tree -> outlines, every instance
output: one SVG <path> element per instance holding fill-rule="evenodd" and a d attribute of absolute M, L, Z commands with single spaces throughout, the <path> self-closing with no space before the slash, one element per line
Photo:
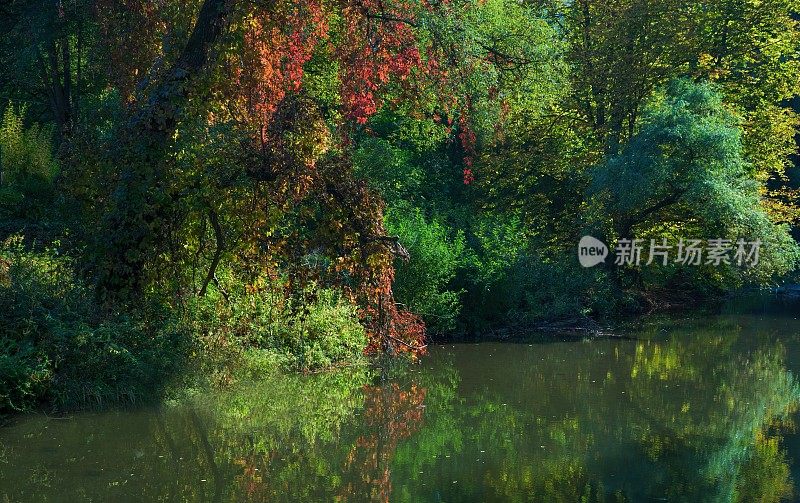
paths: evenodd
<path fill-rule="evenodd" d="M 0 61 L 3 77 L 0 81 L 0 95 L 7 99 L 36 103 L 35 113 L 52 119 L 55 123 L 58 136 L 69 135 L 79 120 L 78 108 L 82 95 L 87 91 L 87 39 L 92 35 L 87 28 L 90 15 L 90 2 L 82 0 L 67 2 L 45 2 L 38 0 L 10 2 L 0 22 L 0 30 L 9 35 L 0 42 L 2 46 Z"/>
<path fill-rule="evenodd" d="M 149 99 L 132 114 L 129 123 L 119 131 L 116 139 L 122 143 L 114 158 L 125 167 L 114 193 L 114 199 L 101 231 L 100 238 L 105 240 L 105 246 L 101 247 L 101 263 L 98 268 L 99 284 L 103 292 L 113 294 L 121 290 L 141 291 L 145 264 L 152 249 L 157 247 L 160 232 L 165 224 L 168 202 L 173 196 L 163 190 L 166 173 L 165 152 L 169 139 L 174 133 L 188 99 L 193 96 L 198 78 L 213 63 L 212 50 L 225 29 L 231 12 L 231 2 L 227 0 L 206 0 L 203 4 L 189 38 L 181 54 L 153 90 Z"/>
<path fill-rule="evenodd" d="M 686 80 L 676 80 L 669 85 L 664 96 L 655 102 L 645 115 L 642 128 L 619 155 L 613 157 L 593 171 L 590 195 L 598 206 L 597 213 L 605 218 L 610 230 L 608 237 L 616 239 L 648 236 L 665 230 L 671 234 L 689 237 L 759 240 L 763 243 L 765 255 L 753 274 L 764 282 L 774 274 L 783 274 L 796 266 L 798 249 L 785 226 L 773 224 L 766 214 L 760 200 L 760 184 L 753 176 L 743 155 L 742 134 L 737 117 L 723 107 L 722 96 L 709 84 L 696 84 Z"/>
<path fill-rule="evenodd" d="M 158 63 L 168 70 L 154 72 L 141 84 L 150 91 L 148 100 L 134 100 L 128 122 L 113 136 L 114 148 L 106 163 L 124 166 L 97 236 L 95 269 L 100 293 L 113 301 L 134 298 L 165 273 L 165 264 L 194 260 L 173 243 L 190 237 L 198 225 L 213 229 L 215 249 L 198 294 L 204 295 L 224 257 L 244 260 L 231 264 L 250 282 L 281 264 L 293 292 L 301 292 L 308 280 L 334 281 L 361 303 L 373 342 L 371 348 L 400 352 L 421 348 L 422 327 L 417 318 L 396 307 L 391 290 L 393 255 L 404 251 L 383 228 L 382 201 L 353 177 L 347 144 L 350 134 L 379 108 L 383 89 L 404 81 L 420 63 L 413 25 L 418 5 L 407 2 L 380 3 L 345 1 L 329 4 L 288 0 L 269 5 L 209 0 L 202 4 L 185 45 L 172 62 Z M 339 67 L 340 110 L 328 110 L 303 84 L 317 77 L 304 68 L 320 53 Z M 205 135 L 210 128 L 228 132 L 216 146 L 194 145 L 188 152 L 181 141 L 189 130 Z M 319 252 L 334 265 L 325 275 L 303 267 L 300 257 Z M 283 224 L 292 218 L 311 222 L 312 234 L 301 226 Z M 209 171 L 197 155 L 208 155 L 220 161 Z M 222 164 L 223 156 L 232 156 L 235 162 Z M 169 62 L 170 53 L 163 49 L 161 55 Z M 326 120 L 342 121 L 333 128 Z M 216 179 L 206 178 L 214 170 Z"/>

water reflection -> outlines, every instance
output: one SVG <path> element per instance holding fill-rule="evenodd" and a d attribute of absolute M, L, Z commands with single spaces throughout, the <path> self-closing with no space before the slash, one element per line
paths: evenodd
<path fill-rule="evenodd" d="M 790 463 L 799 454 L 787 448 L 786 435 L 792 440 L 800 389 L 790 367 L 799 351 L 797 322 L 785 317 L 727 315 L 692 324 L 667 321 L 634 330 L 638 340 L 462 345 L 435 348 L 431 356 L 402 376 L 381 382 L 365 371 L 305 377 L 278 377 L 231 391 L 150 410 L 80 415 L 65 419 L 30 417 L 0 431 L 0 501 L 365 501 L 780 501 L 795 498 Z"/>

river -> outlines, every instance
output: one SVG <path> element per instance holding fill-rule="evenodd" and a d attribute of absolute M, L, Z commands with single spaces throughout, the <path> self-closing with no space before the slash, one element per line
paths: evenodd
<path fill-rule="evenodd" d="M 381 379 L 364 370 L 347 370 L 313 376 L 278 376 L 153 407 L 52 417 L 39 414 L 20 417 L 0 431 L 0 501 L 370 501 L 607 501 L 797 501 L 800 497 L 800 434 L 796 433 L 800 395 L 800 308 L 772 299 L 732 303 L 721 314 L 687 318 L 659 315 L 623 329 L 624 338 L 595 340 L 533 336 L 521 341 L 435 345 L 419 364 L 396 370 Z"/>

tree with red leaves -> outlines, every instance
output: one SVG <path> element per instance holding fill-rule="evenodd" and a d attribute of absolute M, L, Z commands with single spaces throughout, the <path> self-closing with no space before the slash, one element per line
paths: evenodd
<path fill-rule="evenodd" d="M 185 122 L 206 113 L 208 128 L 232 123 L 242 138 L 238 155 L 251 179 L 251 194 L 265 202 L 263 211 L 287 214 L 297 207 L 323 203 L 326 207 L 317 236 L 308 237 L 297 227 L 278 247 L 267 238 L 274 219 L 254 213 L 235 243 L 251 243 L 251 260 L 264 264 L 274 263 L 276 257 L 300 256 L 321 245 L 339 271 L 327 279 L 345 289 L 360 306 L 371 340 L 366 352 L 419 353 L 424 350 L 424 328 L 417 317 L 398 308 L 392 296 L 393 258 L 403 248 L 383 230 L 382 202 L 352 177 L 347 154 L 348 129 L 363 126 L 381 105 L 383 91 L 396 83 L 407 84 L 413 71 L 422 69 L 412 1 L 382 2 L 350 0 L 335 2 L 285 0 L 270 4 L 237 2 L 233 0 L 204 0 L 186 45 L 166 72 L 156 69 L 166 63 L 152 60 L 145 88 L 152 90 L 148 99 L 133 100 L 130 125 L 122 133 L 115 160 L 128 168 L 121 178 L 103 227 L 108 236 L 97 266 L 101 293 L 111 298 L 134 295 L 145 287 L 148 270 L 158 269 L 158 259 L 170 232 L 183 225 L 175 211 L 186 189 L 169 182 L 171 140 Z M 309 60 L 325 50 L 339 69 L 340 120 L 331 127 L 330 118 L 305 90 Z M 216 208 L 205 210 L 216 225 L 217 251 L 201 290 L 204 294 L 219 264 L 225 243 Z M 305 273 L 291 274 L 290 289 L 301 290 L 304 283 L 325 279 Z M 127 70 L 137 74 L 150 53 L 146 45 Z M 133 20 L 151 19 L 143 12 L 153 6 L 129 1 L 128 9 L 140 15 Z M 131 79 L 120 74 L 120 83 Z"/>

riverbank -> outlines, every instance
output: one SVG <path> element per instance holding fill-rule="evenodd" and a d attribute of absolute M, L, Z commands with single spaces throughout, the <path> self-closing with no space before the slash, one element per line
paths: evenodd
<path fill-rule="evenodd" d="M 277 372 L 309 374 L 345 367 L 361 370 L 371 363 L 364 353 L 369 341 L 355 306 L 332 289 L 305 289 L 302 298 L 292 298 L 265 285 L 261 291 L 215 289 L 202 296 L 191 296 L 182 302 L 169 302 L 152 294 L 136 304 L 121 307 L 100 303 L 75 270 L 74 260 L 53 249 L 32 250 L 23 246 L 21 239 L 10 239 L 0 249 L 0 413 L 7 414 L 39 410 L 58 412 L 133 404 L 157 403 L 195 389 L 214 389 Z M 521 323 L 483 332 L 479 340 L 510 341 L 536 333 L 544 340 L 626 338 L 624 327 L 637 317 L 628 316 L 598 321 L 585 316 Z M 701 316 L 719 303 L 694 304 L 691 312 Z M 433 342 L 457 340 L 439 336 Z"/>
<path fill-rule="evenodd" d="M 313 372 L 343 365 L 366 365 L 364 350 L 368 341 L 354 306 L 330 289 L 307 290 L 300 309 L 274 291 L 246 295 L 235 291 L 222 294 L 215 292 L 178 303 L 168 303 L 154 295 L 134 305 L 116 306 L 100 303 L 77 274 L 72 260 L 53 249 L 30 251 L 18 240 L 7 241 L 0 249 L 0 357 L 0 413 L 16 413 L 39 409 L 55 411 L 105 407 L 111 405 L 158 402 L 187 387 L 222 386 L 266 372 Z"/>

